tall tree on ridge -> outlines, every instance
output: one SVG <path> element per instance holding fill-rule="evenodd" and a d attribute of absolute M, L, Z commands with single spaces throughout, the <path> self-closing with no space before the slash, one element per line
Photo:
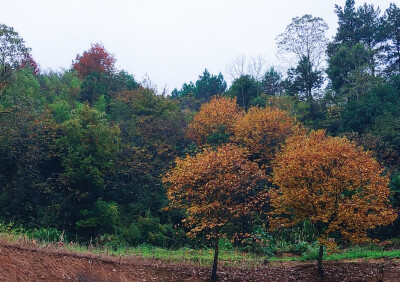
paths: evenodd
<path fill-rule="evenodd" d="M 385 37 L 386 44 L 385 45 L 385 51 L 384 61 L 386 65 L 386 72 L 394 74 L 400 74 L 400 8 L 395 5 L 397 4 L 391 3 L 389 8 L 385 12 L 383 23 L 383 33 Z"/>
<path fill-rule="evenodd" d="M 0 93 L 6 87 L 12 75 L 12 71 L 20 67 L 22 61 L 26 58 L 29 53 L 30 49 L 25 46 L 25 42 L 13 28 L 3 24 L 0 24 Z"/>
<path fill-rule="evenodd" d="M 90 49 L 86 51 L 81 55 L 77 55 L 75 62 L 73 64 L 73 68 L 78 72 L 78 76 L 83 79 L 81 95 L 81 100 L 88 101 L 91 105 L 102 95 L 106 96 L 111 85 L 111 77 L 115 71 L 114 65 L 116 60 L 104 47 L 103 45 L 97 43 L 92 45 Z"/>
<path fill-rule="evenodd" d="M 314 100 L 315 92 L 321 85 L 322 78 L 321 73 L 325 57 L 325 52 L 327 44 L 327 40 L 325 34 L 328 28 L 328 26 L 322 18 L 314 17 L 310 15 L 305 15 L 302 17 L 297 17 L 292 19 L 292 23 L 287 26 L 285 32 L 281 34 L 277 37 L 277 42 L 280 54 L 287 53 L 295 57 L 295 58 L 298 63 L 297 69 L 291 69 L 293 80 L 290 82 L 299 85 L 293 89 L 298 89 L 302 92 L 305 93 L 306 99 L 310 106 L 310 115 L 312 119 L 315 115 L 315 109 Z M 304 86 L 299 88 L 300 84 Z"/>

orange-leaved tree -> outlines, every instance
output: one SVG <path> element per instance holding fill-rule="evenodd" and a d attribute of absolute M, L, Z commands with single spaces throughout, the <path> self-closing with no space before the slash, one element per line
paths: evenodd
<path fill-rule="evenodd" d="M 280 109 L 269 107 L 263 108 L 255 107 L 251 107 L 246 114 L 236 123 L 232 137 L 232 141 L 238 144 L 247 147 L 249 151 L 252 155 L 252 159 L 256 160 L 260 165 L 269 165 L 277 152 L 285 142 L 286 139 L 291 136 L 305 134 L 305 130 L 294 118 L 290 117 L 288 113 Z"/>
<path fill-rule="evenodd" d="M 209 101 L 209 102 L 202 105 L 198 113 L 194 117 L 193 121 L 188 125 L 187 136 L 197 144 L 200 146 L 208 144 L 217 144 L 229 141 L 229 138 L 232 133 L 237 121 L 244 113 L 243 109 L 238 107 L 235 99 L 216 96 Z"/>
<path fill-rule="evenodd" d="M 393 222 L 397 216 L 395 210 L 390 206 L 388 198 L 390 192 L 388 187 L 389 177 L 383 175 L 383 170 L 370 153 L 364 151 L 345 138 L 331 137 L 327 136 L 324 130 L 310 132 L 309 136 L 295 137 L 288 140 L 286 146 L 277 156 L 273 164 L 273 181 L 277 188 L 270 190 L 270 204 L 274 209 L 270 215 L 269 222 L 272 229 L 294 226 L 301 222 L 308 221 L 314 225 L 319 234 L 318 275 L 323 276 L 322 262 L 324 245 L 330 249 L 334 247 L 335 243 L 331 235 L 340 233 L 343 238 L 358 243 L 366 242 L 370 240 L 367 236 L 367 230 Z"/>
<path fill-rule="evenodd" d="M 259 169 L 258 165 L 248 160 L 244 150 L 231 144 L 225 144 L 215 149 L 205 148 L 195 156 L 188 156 L 176 159 L 176 166 L 164 176 L 163 181 L 166 187 L 169 204 L 167 209 L 176 208 L 184 210 L 187 215 L 184 222 L 190 229 L 188 236 L 194 236 L 201 234 L 206 234 L 208 238 L 213 239 L 215 244 L 214 264 L 212 270 L 212 280 L 216 279 L 218 255 L 218 240 L 222 237 L 234 237 L 235 222 L 245 217 L 249 217 L 254 210 L 252 206 L 254 198 L 258 192 L 264 189 L 265 177 L 263 171 Z"/>

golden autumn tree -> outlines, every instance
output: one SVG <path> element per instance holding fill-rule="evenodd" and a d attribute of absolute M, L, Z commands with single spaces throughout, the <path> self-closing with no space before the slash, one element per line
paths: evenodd
<path fill-rule="evenodd" d="M 209 102 L 202 105 L 198 113 L 194 117 L 193 121 L 188 125 L 187 136 L 197 144 L 200 146 L 208 144 L 215 144 L 227 142 L 232 133 L 238 119 L 245 113 L 236 103 L 236 99 L 220 97 L 221 96 L 216 96 L 209 101 Z"/>
<path fill-rule="evenodd" d="M 188 156 L 176 159 L 176 166 L 164 176 L 163 181 L 167 190 L 167 195 L 170 202 L 167 209 L 176 208 L 184 210 L 187 216 L 184 222 L 190 229 L 189 236 L 195 236 L 199 234 L 207 234 L 208 238 L 214 240 L 215 247 L 214 260 L 212 271 L 212 280 L 216 279 L 218 256 L 218 242 L 220 237 L 230 237 L 235 235 L 233 233 L 235 222 L 244 217 L 251 216 L 253 199 L 258 192 L 264 189 L 265 179 L 264 173 L 259 169 L 258 165 L 248 160 L 243 149 L 230 144 L 225 144 L 216 149 L 206 148 L 195 156 Z"/>
<path fill-rule="evenodd" d="M 234 128 L 232 137 L 232 141 L 239 145 L 246 146 L 252 155 L 252 159 L 256 160 L 260 165 L 268 165 L 274 157 L 277 152 L 285 142 L 287 138 L 294 135 L 305 134 L 305 130 L 294 118 L 290 117 L 288 113 L 280 109 L 269 107 L 263 108 L 255 107 L 251 107 L 243 117 L 239 119 Z"/>
<path fill-rule="evenodd" d="M 388 176 L 382 176 L 383 170 L 375 159 L 371 158 L 371 154 L 362 150 L 345 138 L 331 137 L 326 136 L 325 130 L 311 132 L 307 137 L 294 137 L 288 140 L 286 147 L 278 155 L 273 164 L 273 182 L 277 188 L 270 190 L 270 204 L 274 209 L 269 220 L 272 229 L 294 226 L 305 221 L 311 222 L 319 232 L 319 241 L 318 274 L 323 277 L 322 260 L 324 246 L 332 249 L 335 245 L 334 239 L 330 236 L 339 232 L 344 238 L 357 243 L 368 242 L 367 230 L 393 222 L 397 216 L 389 203 L 388 197 L 390 193 L 388 186 L 389 180 Z"/>

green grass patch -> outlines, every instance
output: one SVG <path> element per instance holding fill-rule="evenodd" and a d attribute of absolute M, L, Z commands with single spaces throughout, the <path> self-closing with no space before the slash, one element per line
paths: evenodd
<path fill-rule="evenodd" d="M 337 253 L 326 256 L 324 259 L 329 260 L 335 260 L 335 261 L 347 259 L 358 259 L 363 258 L 370 259 L 391 258 L 400 258 L 400 250 L 395 250 L 387 251 L 383 250 L 379 251 L 375 250 L 349 250 L 342 253 Z"/>
<path fill-rule="evenodd" d="M 210 249 L 197 249 L 183 248 L 176 250 L 172 250 L 149 246 L 150 245 L 138 245 L 140 246 L 129 248 L 118 248 L 110 253 L 114 255 L 135 256 L 146 258 L 159 259 L 166 263 L 186 263 L 202 265 L 208 265 L 212 264 L 214 255 L 214 250 Z M 245 253 L 234 250 L 219 250 L 219 261 L 221 265 L 237 265 L 244 266 L 257 265 L 263 262 L 265 258 L 251 253 Z"/>
<path fill-rule="evenodd" d="M 371 245 L 371 246 L 362 247 L 358 246 L 351 248 L 343 250 L 339 250 L 338 252 L 329 254 L 330 255 L 324 254 L 324 260 L 328 260 L 337 261 L 341 260 L 364 259 L 370 259 L 393 258 L 400 258 L 400 250 L 384 250 L 380 249 L 376 246 Z M 277 258 L 276 257 L 268 258 L 269 261 L 312 261 L 317 260 L 318 256 L 318 249 L 319 248 L 315 247 L 304 253 L 301 256 Z"/>
<path fill-rule="evenodd" d="M 202 266 L 208 266 L 213 263 L 214 249 L 199 249 L 183 248 L 175 250 L 161 248 L 152 246 L 147 244 L 143 244 L 136 247 L 118 246 L 106 247 L 108 246 L 101 246 L 83 245 L 75 243 L 67 243 L 61 244 L 57 242 L 34 241 L 32 235 L 16 234 L 4 232 L 0 232 L 0 241 L 5 243 L 32 246 L 39 248 L 45 248 L 52 247 L 75 253 L 87 253 L 96 254 L 100 256 L 113 256 L 130 257 L 134 256 L 146 259 L 158 259 L 165 263 L 192 264 Z M 278 257 L 275 256 L 271 257 L 260 256 L 252 253 L 241 252 L 232 247 L 228 247 L 220 246 L 219 257 L 219 264 L 223 266 L 244 266 L 251 267 L 264 265 L 265 261 L 274 262 L 299 261 L 313 261 L 317 260 L 318 254 L 318 246 L 313 243 L 308 250 L 301 255 L 296 256 L 288 254 L 288 256 Z M 338 261 L 342 260 L 363 259 L 400 258 L 400 250 L 385 250 L 381 247 L 376 245 L 369 245 L 367 246 L 356 246 L 327 255 L 324 255 L 324 260 Z"/>
<path fill-rule="evenodd" d="M 75 243 L 70 244 L 68 243 L 61 244 L 54 242 L 37 241 L 33 244 L 32 237 L 21 234 L 0 233 L 0 241 L 6 243 L 11 244 L 26 245 L 27 247 L 48 248 L 55 248 L 64 250 L 75 253 L 87 253 L 96 254 L 102 256 L 118 256 L 125 257 L 134 256 L 146 259 L 160 259 L 163 263 L 192 264 L 202 266 L 208 266 L 212 264 L 214 255 L 214 249 L 197 249 L 183 248 L 175 250 L 165 249 L 152 246 L 147 244 L 143 244 L 136 247 L 118 246 L 109 247 L 105 246 L 99 246 L 83 245 Z M 266 258 L 250 253 L 240 252 L 231 248 L 224 249 L 222 246 L 219 251 L 219 261 L 220 265 L 231 266 L 260 266 Z"/>

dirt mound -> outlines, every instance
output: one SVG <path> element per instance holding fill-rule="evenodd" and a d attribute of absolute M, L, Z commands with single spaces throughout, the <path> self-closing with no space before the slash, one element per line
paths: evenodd
<path fill-rule="evenodd" d="M 210 274 L 210 268 L 201 267 L 190 265 L 163 264 L 158 260 L 150 260 L 133 257 L 128 258 L 110 257 L 101 257 L 97 255 L 69 253 L 63 250 L 23 247 L 16 245 L 1 244 L 0 249 L 0 281 L 61 281 L 65 280 L 78 281 L 207 281 Z M 269 265 L 259 268 L 249 268 L 221 267 L 219 273 L 219 281 L 319 281 L 316 275 L 316 263 L 283 263 L 274 265 Z M 325 262 L 326 281 L 400 281 L 400 262 L 396 260 L 377 260 L 368 262 Z"/>

